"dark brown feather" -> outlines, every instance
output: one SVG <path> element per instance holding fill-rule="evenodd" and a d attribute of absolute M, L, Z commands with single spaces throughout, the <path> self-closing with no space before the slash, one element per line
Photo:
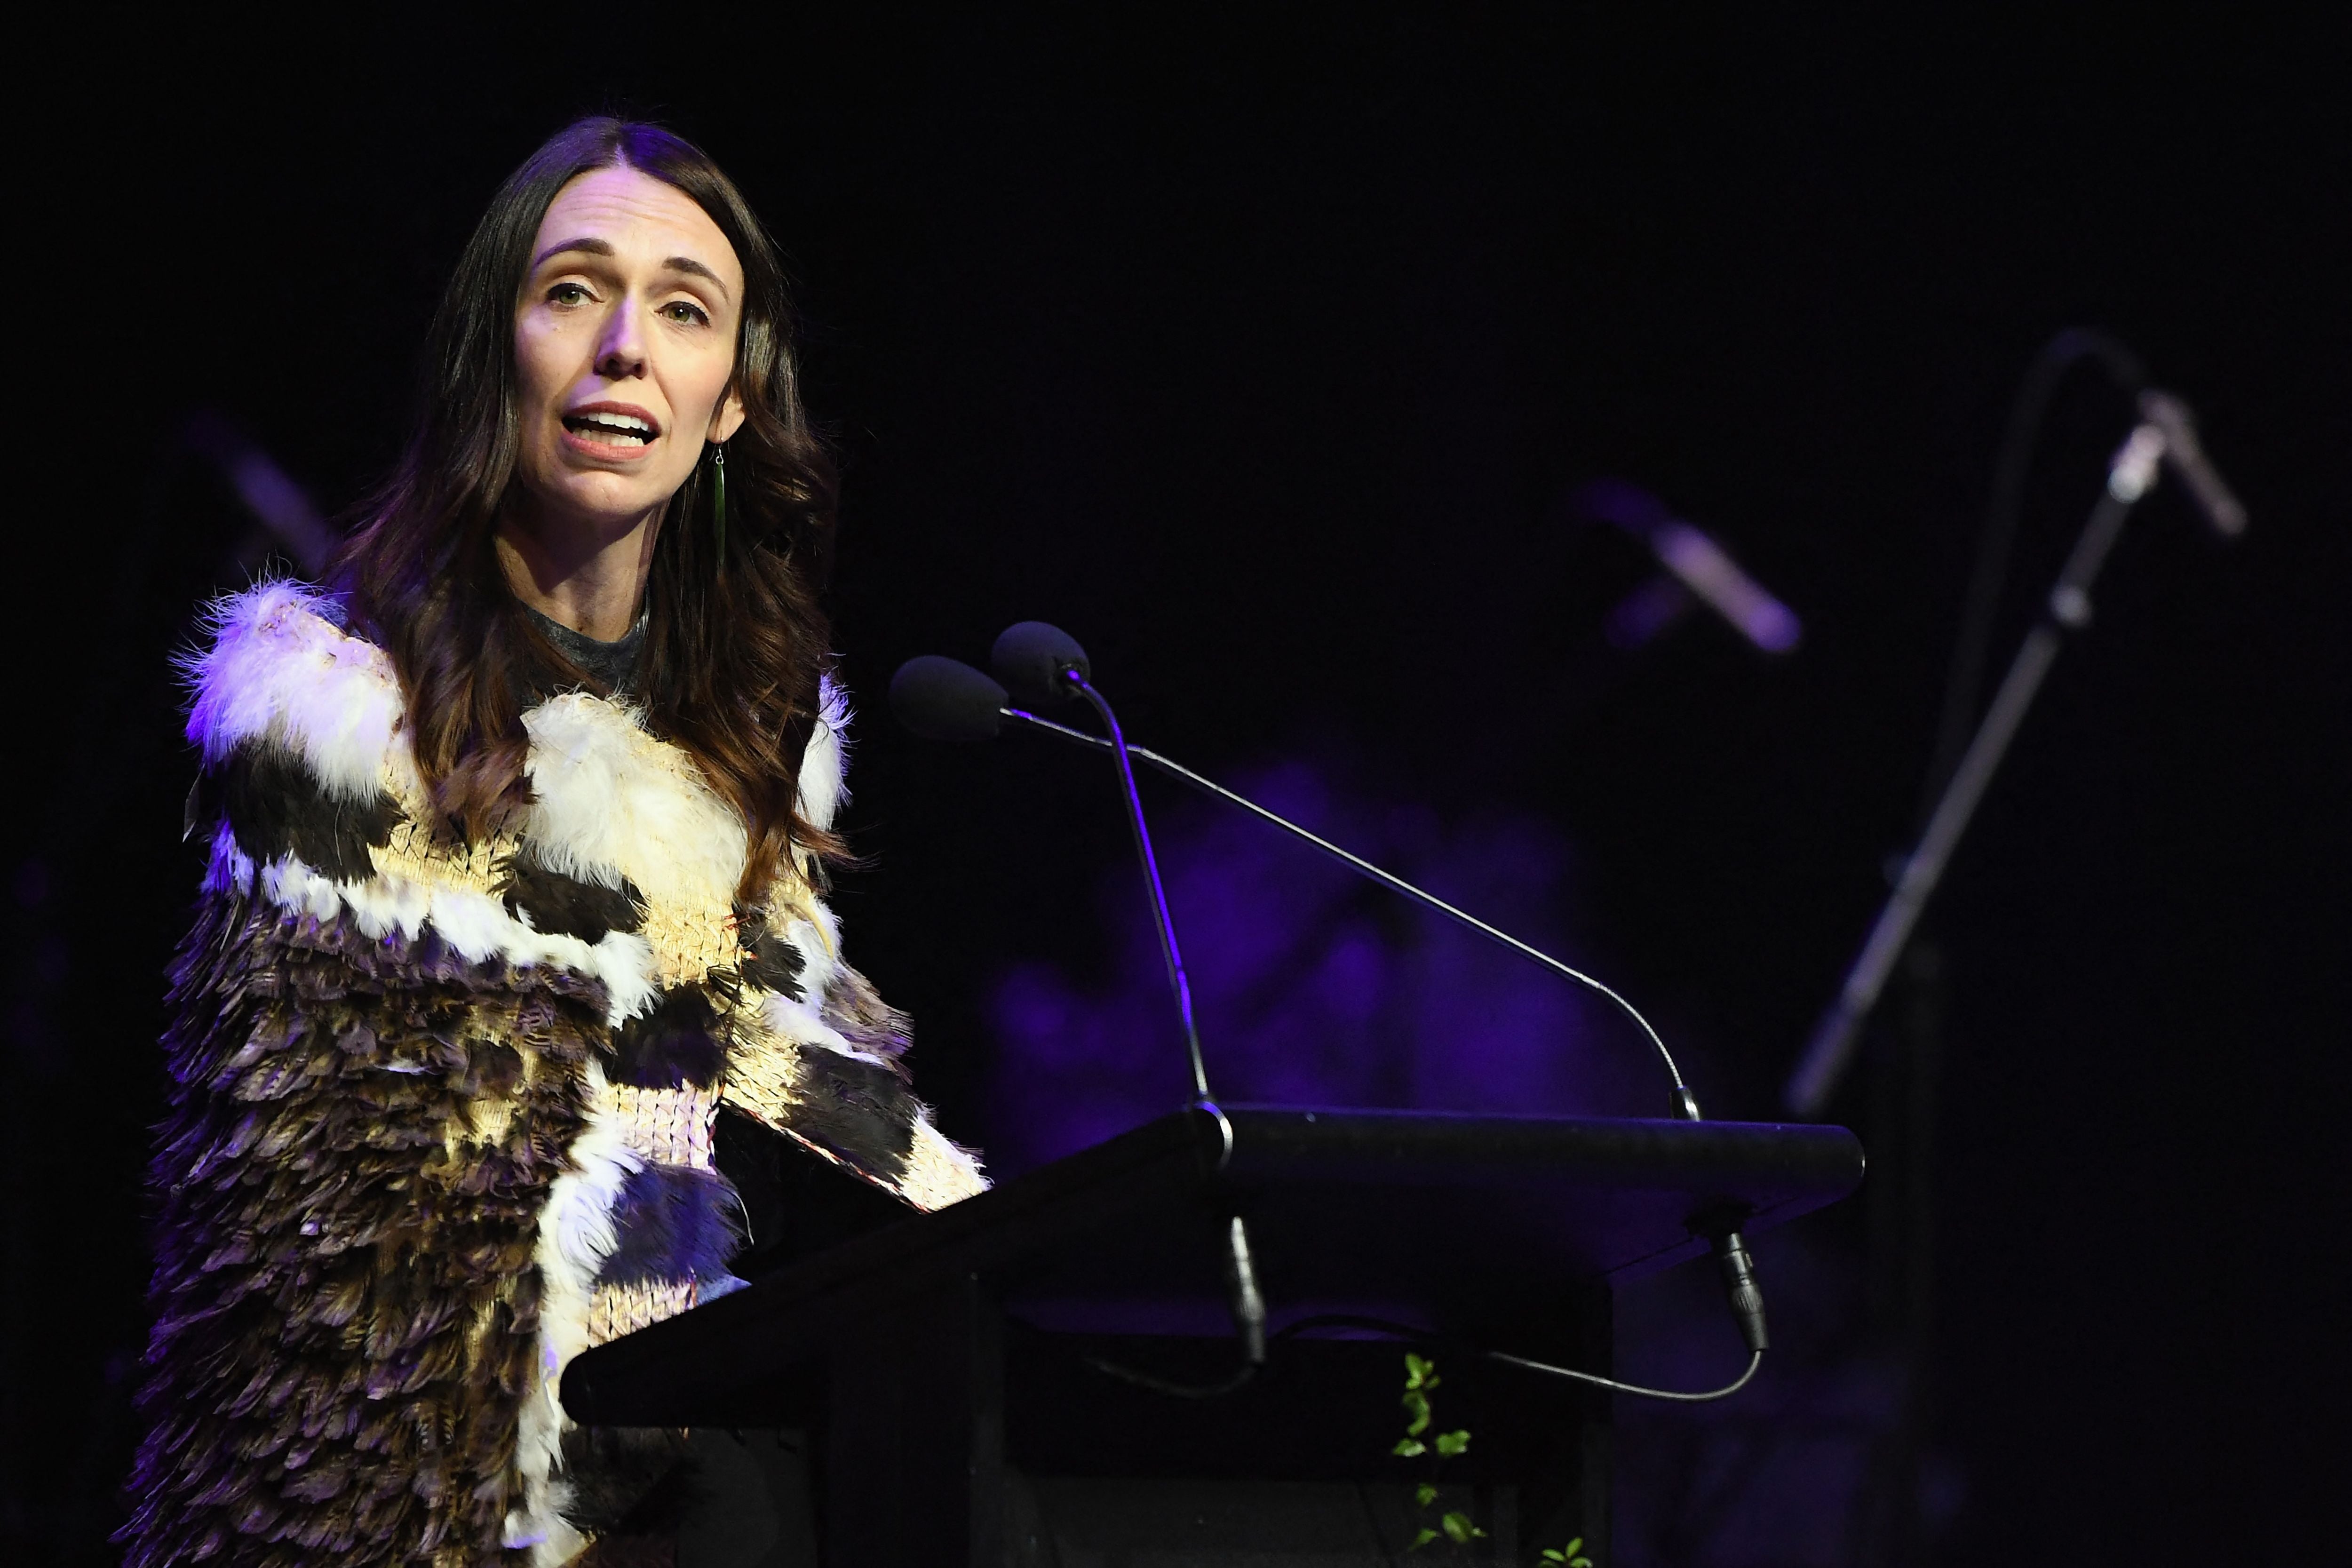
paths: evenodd
<path fill-rule="evenodd" d="M 584 1119 L 581 1067 L 605 1042 L 601 989 L 561 971 L 468 963 L 436 938 L 371 940 L 342 921 L 320 922 L 226 892 L 207 899 L 174 967 L 176 1026 L 165 1042 L 174 1086 L 153 1176 L 158 1200 L 153 1330 L 141 1405 L 152 1425 L 131 1484 L 137 1509 L 123 1534 L 131 1568 L 197 1561 L 261 1564 L 524 1561 L 499 1544 L 506 1512 L 520 1500 L 515 1450 L 520 1396 L 534 1376 L 541 1283 L 532 1261 L 539 1210 Z M 510 1114 L 495 1136 L 478 1140 L 478 1109 L 500 1100 Z"/>

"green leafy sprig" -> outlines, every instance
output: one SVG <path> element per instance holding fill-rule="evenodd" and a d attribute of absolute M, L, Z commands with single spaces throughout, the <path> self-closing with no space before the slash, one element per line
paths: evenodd
<path fill-rule="evenodd" d="M 1435 1474 L 1443 1461 L 1464 1455 L 1472 1436 L 1466 1429 L 1431 1434 L 1434 1418 L 1429 1394 L 1442 1384 L 1434 1363 L 1413 1352 L 1406 1352 L 1406 1380 L 1401 1402 L 1409 1417 L 1405 1432 L 1391 1451 L 1398 1457 L 1409 1459 L 1428 1457 L 1430 1474 L 1414 1488 L 1415 1503 L 1423 1521 L 1408 1550 L 1417 1552 L 1443 1539 L 1460 1548 L 1486 1534 L 1461 1509 L 1435 1512 L 1440 1491 Z"/>

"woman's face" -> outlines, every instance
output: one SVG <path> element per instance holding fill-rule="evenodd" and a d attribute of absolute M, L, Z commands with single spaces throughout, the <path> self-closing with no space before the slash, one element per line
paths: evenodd
<path fill-rule="evenodd" d="M 740 400 L 730 389 L 743 290 L 742 268 L 729 241 L 705 211 L 679 189 L 625 166 L 582 174 L 563 187 L 544 215 L 518 306 L 515 338 L 522 422 L 520 477 L 545 522 L 585 527 L 605 540 L 625 534 L 660 508 L 688 477 L 708 442 L 727 439 L 744 418 Z"/>

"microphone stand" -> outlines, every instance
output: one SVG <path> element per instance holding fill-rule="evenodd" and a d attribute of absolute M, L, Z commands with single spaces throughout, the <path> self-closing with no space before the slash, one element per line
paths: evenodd
<path fill-rule="evenodd" d="M 1081 672 L 1070 668 L 1063 677 L 1097 711 L 1111 735 L 1105 746 L 1112 752 L 1119 772 L 1131 831 L 1144 873 L 1166 967 L 1186 1038 L 1196 1105 L 1209 1106 L 1211 1100 L 1190 986 L 1129 760 L 1129 749 L 1109 704 Z M 1033 723 L 1048 724 L 1046 721 L 1032 719 Z"/>
<path fill-rule="evenodd" d="M 2050 594 L 2042 617 L 2027 636 L 1948 782 L 1831 1006 L 1819 1022 L 1783 1090 L 1784 1103 L 1793 1114 L 1809 1119 L 1820 1117 L 1853 1060 L 1863 1023 L 1870 1015 L 2069 633 L 2087 628 L 2092 614 L 2090 593 L 2132 510 L 2154 483 L 2168 444 L 2161 424 L 2146 418 L 2132 429 L 2110 462 L 2106 483 Z"/>

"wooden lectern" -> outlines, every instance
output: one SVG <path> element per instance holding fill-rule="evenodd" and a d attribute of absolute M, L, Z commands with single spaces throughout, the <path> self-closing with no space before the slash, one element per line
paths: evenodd
<path fill-rule="evenodd" d="M 904 1217 L 795 1261 L 745 1289 L 579 1356 L 562 1379 L 565 1409 L 585 1425 L 794 1428 L 810 1434 L 817 1512 L 826 1568 L 1076 1568 L 1094 1564 L 1370 1564 L 1406 1559 L 1421 1470 L 1396 1456 L 1404 1346 L 1375 1338 L 1279 1337 L 1284 1326 L 1330 1314 L 1402 1322 L 1442 1335 L 1439 1426 L 1474 1434 L 1439 1478 L 1487 1532 L 1472 1545 L 1482 1560 L 1529 1563 L 1575 1536 L 1606 1564 L 1610 1481 L 1609 1395 L 1481 1358 L 1488 1348 L 1605 1373 L 1611 1366 L 1611 1284 L 1705 1253 L 1699 1229 L 1730 1221 L 1754 1233 L 1841 1198 L 1860 1182 L 1863 1153 L 1850 1131 L 1825 1126 L 1483 1116 L 1241 1107 L 1178 1111 L 939 1213 Z M 1105 1360 L 1172 1382 L 1215 1383 L 1241 1364 L 1225 1303 L 1223 1235 L 1234 1214 L 1245 1217 L 1276 1340 L 1262 1376 L 1223 1397 L 1181 1400 L 1118 1379 L 1094 1364 Z M 1743 1352 L 1727 1310 L 1724 1365 L 1736 1370 Z"/>

